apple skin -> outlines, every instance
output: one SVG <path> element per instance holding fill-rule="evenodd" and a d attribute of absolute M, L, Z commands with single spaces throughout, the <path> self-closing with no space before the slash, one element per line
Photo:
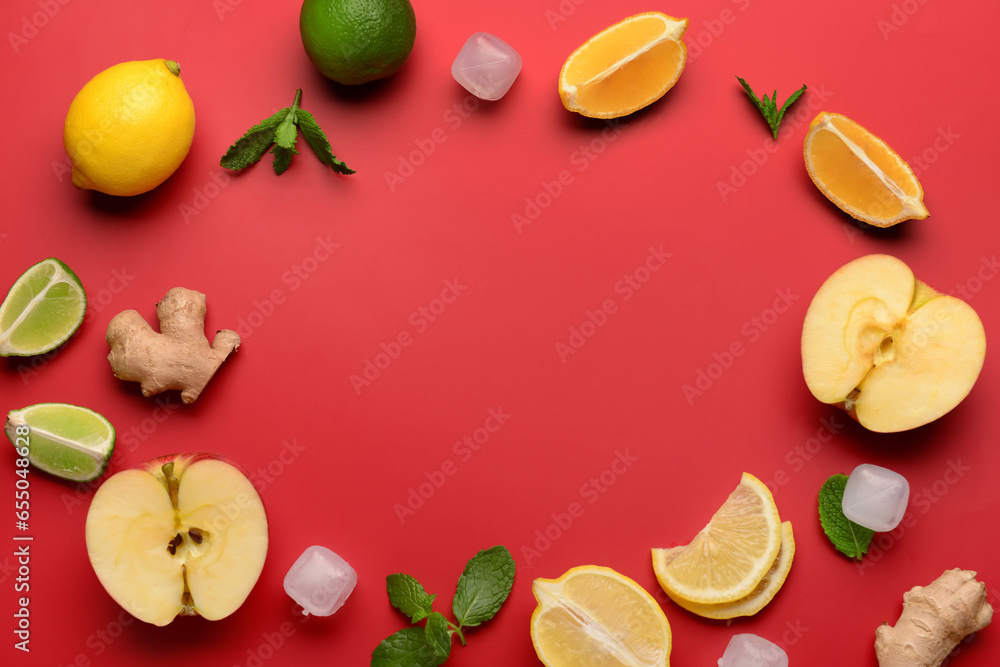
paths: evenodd
<path fill-rule="evenodd" d="M 248 476 L 227 457 L 207 452 L 188 452 L 159 457 L 109 477 L 96 492 L 88 512 L 85 530 L 88 554 L 95 573 L 110 596 L 137 619 L 162 627 L 180 615 L 196 615 L 211 620 L 223 619 L 239 609 L 260 577 L 269 544 L 266 512 Z"/>

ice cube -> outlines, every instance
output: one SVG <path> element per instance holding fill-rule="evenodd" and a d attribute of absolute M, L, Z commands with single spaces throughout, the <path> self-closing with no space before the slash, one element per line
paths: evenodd
<path fill-rule="evenodd" d="M 340 556 L 326 547 L 315 545 L 306 549 L 290 568 L 284 579 L 284 588 L 287 594 L 304 609 L 306 615 L 327 616 L 331 615 L 341 607 L 354 589 L 358 578 L 352 567 Z"/>
<path fill-rule="evenodd" d="M 719 667 L 788 667 L 788 657 L 782 649 L 768 640 L 753 634 L 739 634 L 732 637 L 722 657 L 718 662 Z"/>
<path fill-rule="evenodd" d="M 452 67 L 452 74 L 456 81 L 478 98 L 486 100 L 499 100 L 509 89 L 521 70 L 522 60 L 518 53 L 500 38 L 486 32 L 478 32 L 471 35 L 454 60 Z"/>
<path fill-rule="evenodd" d="M 901 475 L 888 469 L 870 464 L 861 464 L 854 469 L 847 481 L 842 502 L 842 508 L 845 516 L 853 522 L 877 532 L 885 532 L 893 530 L 900 522 L 906 509 L 909 495 L 909 486 L 907 480 Z"/>

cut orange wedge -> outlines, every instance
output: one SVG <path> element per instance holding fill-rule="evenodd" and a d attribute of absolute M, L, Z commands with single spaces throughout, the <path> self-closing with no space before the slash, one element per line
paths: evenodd
<path fill-rule="evenodd" d="M 780 518 L 772 496 L 765 484 L 749 473 L 743 473 L 741 482 L 707 524 L 688 545 L 678 548 L 669 563 L 656 572 L 658 581 L 668 595 L 701 604 L 717 604 L 735 602 L 751 593 L 775 562 L 782 542 L 782 532 Z"/>
<path fill-rule="evenodd" d="M 687 51 L 682 39 L 689 20 L 675 18 L 659 12 L 647 12 L 629 17 L 595 35 L 572 53 L 563 65 L 559 79 L 559 92 L 564 106 L 569 110 L 593 118 L 613 118 L 627 115 L 658 100 L 676 83 L 685 66 Z"/>
<path fill-rule="evenodd" d="M 557 579 L 535 579 L 531 588 L 538 604 L 531 618 L 531 638 L 538 657 L 546 667 L 578 667 L 582 665 L 602 665 L 608 667 L 666 667 L 669 663 L 672 636 L 669 624 L 663 610 L 650 594 L 633 580 L 607 567 L 587 565 L 570 569 Z"/>
<path fill-rule="evenodd" d="M 674 594 L 666 587 L 662 587 L 668 596 L 681 607 L 700 616 L 713 619 L 728 619 L 756 614 L 770 602 L 784 583 L 790 571 L 795 551 L 795 546 L 791 522 L 786 521 L 782 525 L 782 536 L 780 550 L 771 567 L 750 594 L 734 602 L 715 604 L 707 604 L 692 602 Z M 660 575 L 684 547 L 677 547 L 670 549 L 652 549 L 654 571 L 659 579 Z"/>
<path fill-rule="evenodd" d="M 804 154 L 807 171 L 814 184 L 837 206 L 852 217 L 874 226 L 888 227 L 909 219 L 923 219 L 929 215 L 923 203 L 923 189 L 909 165 L 882 140 L 854 121 L 840 114 L 821 112 L 812 122 L 805 140 Z"/>

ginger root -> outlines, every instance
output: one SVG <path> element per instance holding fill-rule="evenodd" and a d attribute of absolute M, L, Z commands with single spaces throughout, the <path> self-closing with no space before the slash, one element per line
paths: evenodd
<path fill-rule="evenodd" d="M 985 584 L 975 580 L 977 572 L 954 569 L 945 572 L 927 587 L 917 586 L 904 594 L 903 611 L 895 627 L 884 624 L 877 629 L 875 647 L 880 667 L 936 667 L 942 664 L 963 638 L 986 627 L 991 621 L 993 609 L 987 601 Z"/>
<path fill-rule="evenodd" d="M 175 286 L 156 306 L 161 333 L 156 333 L 137 311 L 127 310 L 115 316 L 109 324 L 106 335 L 107 342 L 112 349 L 108 357 L 115 376 L 122 380 L 140 382 L 143 395 L 148 397 L 167 390 L 180 390 L 183 403 L 189 404 L 195 401 L 214 374 L 229 355 L 239 347 L 241 337 L 233 330 L 219 330 L 211 345 L 205 335 L 206 297 L 199 292 Z"/>

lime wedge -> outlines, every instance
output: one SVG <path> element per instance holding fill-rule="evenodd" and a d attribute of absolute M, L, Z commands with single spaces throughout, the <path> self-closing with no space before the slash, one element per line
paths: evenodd
<path fill-rule="evenodd" d="M 115 431 L 112 425 L 101 415 L 89 409 L 62 403 L 43 403 L 12 411 L 8 415 L 5 432 L 20 453 L 26 447 L 28 460 L 37 468 L 67 480 L 83 482 L 95 479 L 105 472 L 114 450 Z"/>
<path fill-rule="evenodd" d="M 86 298 L 84 289 L 76 274 L 65 264 L 56 258 L 48 258 L 32 266 L 17 279 L 0 308 L 0 356 L 28 356 L 40 354 L 56 348 L 64 342 L 77 330 L 83 319 L 86 308 Z"/>

